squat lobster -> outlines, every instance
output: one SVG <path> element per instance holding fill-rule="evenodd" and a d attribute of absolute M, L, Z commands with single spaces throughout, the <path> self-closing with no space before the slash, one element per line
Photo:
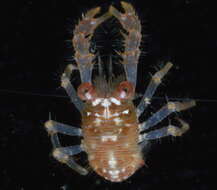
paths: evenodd
<path fill-rule="evenodd" d="M 74 30 L 74 35 L 72 41 L 75 51 L 75 56 L 82 83 L 78 88 L 77 93 L 70 82 L 70 77 L 74 68 L 71 64 L 67 66 L 61 78 L 61 86 L 65 89 L 71 100 L 82 115 L 82 120 L 81 129 L 79 128 L 64 124 L 51 120 L 47 121 L 45 125 L 53 145 L 53 154 L 54 158 L 70 167 L 82 175 L 86 175 L 88 171 L 76 163 L 72 156 L 83 151 L 87 153 L 89 163 L 92 169 L 98 174 L 108 180 L 114 182 L 120 182 L 130 177 L 139 168 L 144 165 L 144 161 L 141 151 L 147 141 L 170 135 L 175 136 L 180 136 L 189 129 L 189 125 L 181 119 L 177 119 L 181 124 L 181 128 L 171 125 L 145 133 L 146 130 L 151 128 L 172 113 L 181 111 L 190 108 L 195 105 L 195 101 L 177 102 L 169 102 L 157 112 L 144 122 L 139 124 L 138 119 L 150 103 L 152 97 L 156 89 L 164 76 L 173 65 L 169 62 L 163 68 L 154 74 L 138 106 L 134 107 L 133 100 L 135 97 L 135 91 L 137 75 L 137 65 L 140 53 L 141 31 L 141 24 L 131 4 L 124 2 L 120 2 L 125 12 L 123 14 L 110 5 L 109 12 L 95 19 L 95 15 L 100 12 L 100 8 L 92 9 L 85 14 Z M 126 74 L 126 78 L 121 80 L 119 76 L 115 79 L 111 78 L 107 81 L 104 77 L 96 77 L 93 83 L 91 80 L 92 76 L 93 62 L 95 55 L 89 52 L 91 38 L 96 27 L 112 16 L 114 16 L 121 24 L 125 30 L 124 38 L 125 50 L 121 55 L 123 60 L 121 63 L 123 66 Z M 83 138 L 81 145 L 65 147 L 61 147 L 57 133 L 73 136 L 82 136 Z"/>

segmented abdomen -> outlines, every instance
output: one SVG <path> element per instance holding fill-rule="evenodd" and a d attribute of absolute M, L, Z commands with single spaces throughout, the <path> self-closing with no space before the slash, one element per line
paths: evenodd
<path fill-rule="evenodd" d="M 86 106 L 84 113 L 82 122 L 82 126 L 84 138 L 82 143 L 84 148 L 88 155 L 89 164 L 93 168 L 95 172 L 102 176 L 106 179 L 116 182 L 121 181 L 127 178 L 133 174 L 136 170 L 144 164 L 144 162 L 141 155 L 141 151 L 138 145 L 138 141 L 139 133 L 138 124 L 134 106 L 133 106 L 132 102 L 126 102 L 121 105 L 116 101 L 112 101 L 112 99 L 102 99 L 96 101 L 95 104 L 93 103 Z"/>

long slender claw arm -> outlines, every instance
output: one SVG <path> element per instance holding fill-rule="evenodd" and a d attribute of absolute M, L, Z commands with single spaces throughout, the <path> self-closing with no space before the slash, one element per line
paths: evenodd
<path fill-rule="evenodd" d="M 98 14 L 100 10 L 99 6 L 96 8 L 92 9 L 85 14 L 80 22 L 76 26 L 74 30 L 74 35 L 72 41 L 75 51 L 75 56 L 74 56 L 78 66 L 79 72 L 80 70 L 80 75 L 82 83 L 85 82 L 91 82 L 92 73 L 93 65 L 93 61 L 95 57 L 95 55 L 90 52 L 90 41 L 96 27 L 106 20 L 111 16 L 109 13 L 105 13 L 105 14 L 97 18 L 94 18 L 96 14 Z"/>
<path fill-rule="evenodd" d="M 75 67 L 71 64 L 69 64 L 65 69 L 65 70 L 61 77 L 61 86 L 65 89 L 67 93 L 70 98 L 71 101 L 76 107 L 80 112 L 81 113 L 83 109 L 83 103 L 77 95 L 77 93 L 70 81 L 70 78 L 73 70 L 75 70 Z"/>
<path fill-rule="evenodd" d="M 147 133 L 141 134 L 139 137 L 139 141 L 140 143 L 144 141 L 145 140 L 151 140 L 160 138 L 165 137 L 170 135 L 175 136 L 180 136 L 185 133 L 185 132 L 189 130 L 189 124 L 184 121 L 180 119 L 177 120 L 180 122 L 182 126 L 180 128 L 172 125 L 167 126 L 169 127 L 164 127 L 160 129 L 154 130 Z"/>
<path fill-rule="evenodd" d="M 192 101 L 182 102 L 169 102 L 157 112 L 151 116 L 148 120 L 140 124 L 140 132 L 141 132 L 150 128 L 154 126 L 165 118 L 169 115 L 174 112 L 180 112 L 180 111 L 188 109 L 196 105 L 196 103 L 193 99 Z"/>
<path fill-rule="evenodd" d="M 88 171 L 79 165 L 73 160 L 72 156 L 78 154 L 83 151 L 82 147 L 79 145 L 74 145 L 76 146 L 62 147 L 56 148 L 53 150 L 53 154 L 54 158 L 58 160 L 59 162 L 67 164 L 68 166 L 82 175 L 86 175 L 88 172 Z"/>
<path fill-rule="evenodd" d="M 82 83 L 83 82 L 91 82 L 92 73 L 93 65 L 93 60 L 95 57 L 95 55 L 90 53 L 89 51 L 90 47 L 90 41 L 94 31 L 96 27 L 110 17 L 111 16 L 107 13 L 101 16 L 102 17 L 94 18 L 94 17 L 100 10 L 100 8 L 95 8 L 87 12 L 83 18 L 78 24 L 75 28 L 74 33 L 74 35 L 72 41 L 75 51 L 75 59 L 77 63 L 81 78 Z M 71 100 L 79 111 L 82 112 L 83 107 L 83 103 L 78 97 L 76 92 L 74 88 L 70 82 L 71 73 L 76 68 L 71 64 L 69 64 L 62 75 L 61 80 L 61 85 L 66 91 Z"/>
<path fill-rule="evenodd" d="M 80 128 L 75 127 L 61 123 L 51 120 L 49 120 L 45 123 L 45 127 L 48 132 L 49 135 L 55 134 L 59 133 L 72 136 L 82 136 L 82 132 Z"/>
<path fill-rule="evenodd" d="M 127 80 L 132 83 L 135 87 L 136 86 L 137 74 L 137 68 L 138 60 L 140 55 L 140 51 L 139 47 L 141 42 L 142 35 L 141 34 L 141 24 L 139 19 L 135 12 L 135 11 L 131 4 L 125 2 L 121 2 L 122 6 L 126 13 L 122 13 L 112 6 L 110 7 L 109 11 L 113 16 L 117 18 L 122 25 L 125 30 L 126 30 L 127 34 L 123 34 L 124 38 L 125 46 L 125 52 L 121 53 L 123 60 L 123 64 L 126 74 Z"/>
<path fill-rule="evenodd" d="M 162 79 L 170 69 L 172 67 L 172 63 L 168 62 L 164 67 L 153 75 L 151 80 L 138 106 L 137 107 L 137 116 L 139 117 L 144 111 L 150 103 L 151 99 L 153 96 L 157 88 L 160 84 Z"/>

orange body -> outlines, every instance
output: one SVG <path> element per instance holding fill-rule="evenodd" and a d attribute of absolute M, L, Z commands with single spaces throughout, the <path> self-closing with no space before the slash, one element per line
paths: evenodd
<path fill-rule="evenodd" d="M 140 148 L 138 145 L 138 141 L 139 133 L 137 117 L 135 112 L 135 108 L 131 100 L 119 101 L 113 98 L 114 102 L 108 98 L 104 98 L 94 101 L 99 104 L 96 105 L 92 103 L 87 103 L 83 113 L 82 122 L 82 126 L 83 134 L 84 138 L 82 144 L 84 148 L 87 153 L 90 166 L 94 169 L 96 173 L 111 181 L 121 181 L 127 178 L 133 174 L 136 170 L 144 164 L 142 157 Z"/>

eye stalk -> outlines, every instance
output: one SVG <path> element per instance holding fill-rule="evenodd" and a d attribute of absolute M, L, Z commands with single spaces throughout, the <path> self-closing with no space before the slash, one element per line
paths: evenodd
<path fill-rule="evenodd" d="M 120 83 L 117 88 L 115 92 L 115 97 L 121 100 L 123 100 L 132 99 L 134 95 L 134 91 L 135 89 L 132 83 L 131 83 L 127 81 L 124 81 Z"/>
<path fill-rule="evenodd" d="M 89 101 L 93 100 L 96 96 L 96 94 L 95 90 L 93 86 L 90 82 L 84 82 L 86 83 L 82 83 L 78 88 L 77 93 L 80 99 L 85 101 Z"/>

